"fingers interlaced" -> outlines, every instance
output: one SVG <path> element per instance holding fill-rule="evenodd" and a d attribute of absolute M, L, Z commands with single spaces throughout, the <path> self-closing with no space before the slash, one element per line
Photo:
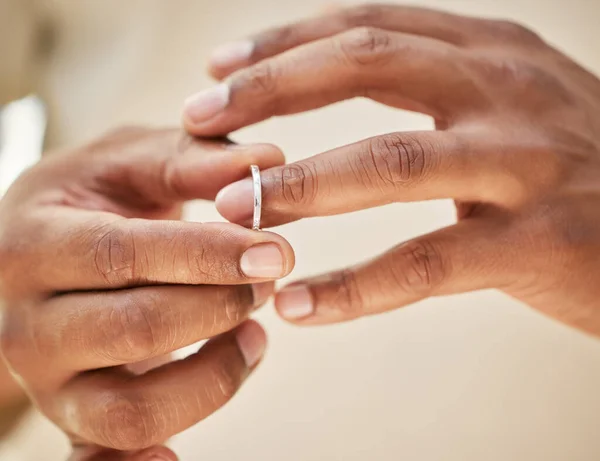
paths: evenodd
<path fill-rule="evenodd" d="M 197 353 L 183 360 L 166 365 L 136 378 L 119 369 L 107 369 L 80 375 L 62 389 L 53 401 L 46 404 L 61 426 L 77 437 L 100 446 L 122 450 L 141 450 L 161 443 L 210 415 L 232 398 L 248 375 L 261 359 L 265 346 L 265 334 L 257 323 L 249 321 L 232 332 L 211 340 Z"/>
<path fill-rule="evenodd" d="M 426 298 L 502 286 L 514 277 L 513 265 L 518 264 L 518 256 L 503 241 L 502 223 L 470 220 L 403 244 L 366 263 L 337 272 L 299 282 L 288 287 L 276 295 L 276 307 L 281 316 L 293 322 L 305 325 L 335 323 L 380 313 L 411 304 Z"/>

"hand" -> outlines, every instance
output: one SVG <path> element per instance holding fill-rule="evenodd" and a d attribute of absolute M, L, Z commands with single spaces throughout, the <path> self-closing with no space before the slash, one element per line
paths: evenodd
<path fill-rule="evenodd" d="M 369 139 L 263 173 L 264 225 L 275 225 L 305 217 L 338 214 L 396 202 L 454 198 L 458 209 L 459 224 L 407 242 L 364 264 L 293 285 L 279 294 L 275 302 L 281 315 L 302 325 L 343 321 L 396 308 L 429 297 L 492 288 L 499 289 L 570 325 L 600 336 L 600 194 L 600 81 L 527 29 L 505 21 L 482 20 L 416 8 L 380 5 L 355 8 L 260 34 L 247 42 L 245 55 L 238 44 L 221 50 L 213 60 L 212 72 L 219 77 L 230 76 L 224 84 L 189 99 L 183 116 L 187 130 L 194 135 L 220 135 L 272 116 L 304 111 L 356 96 L 365 96 L 394 107 L 426 113 L 435 119 L 438 131 L 394 133 Z M 251 212 L 248 180 L 222 190 L 216 203 L 223 216 L 234 222 L 246 224 Z M 199 110 L 199 102 L 212 98 L 211 112 Z"/>
<path fill-rule="evenodd" d="M 289 273 L 294 263 L 293 251 L 284 239 L 272 233 L 251 231 L 228 223 L 199 224 L 178 221 L 181 203 L 194 198 L 213 199 L 220 187 L 249 175 L 250 163 L 267 168 L 283 163 L 282 152 L 270 146 L 246 147 L 196 140 L 175 130 L 124 129 L 78 149 L 51 155 L 21 177 L 0 203 L 0 294 L 5 303 L 0 339 L 3 356 L 36 405 L 70 437 L 78 453 L 94 453 L 101 447 L 135 452 L 159 444 L 211 414 L 230 399 L 261 358 L 266 340 L 260 325 L 245 319 L 273 292 L 273 281 Z M 137 376 L 122 365 L 149 360 L 215 335 L 197 354 Z M 133 454 L 130 461 L 141 461 L 147 452 Z M 167 460 L 173 459 L 172 453 L 157 447 Z"/>

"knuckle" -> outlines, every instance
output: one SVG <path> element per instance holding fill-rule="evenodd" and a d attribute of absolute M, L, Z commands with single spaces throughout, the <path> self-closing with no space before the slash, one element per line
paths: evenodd
<path fill-rule="evenodd" d="M 222 310 L 224 313 L 224 323 L 223 327 L 225 328 L 237 325 L 247 317 L 253 305 L 253 297 L 252 288 L 249 286 L 240 286 L 230 290 L 226 294 L 222 304 Z"/>
<path fill-rule="evenodd" d="M 223 361 L 216 366 L 212 367 L 208 373 L 208 381 L 209 385 L 206 388 L 207 397 L 211 408 L 206 410 L 213 411 L 221 406 L 231 399 L 237 392 L 241 384 L 242 378 L 241 370 L 236 361 Z"/>
<path fill-rule="evenodd" d="M 238 263 L 228 258 L 220 257 L 219 253 L 211 250 L 209 242 L 194 245 L 190 242 L 183 245 L 187 254 L 187 262 L 186 269 L 189 273 L 190 279 L 190 283 L 197 284 L 199 280 L 205 282 L 208 280 L 221 280 L 234 278 L 238 278 L 243 275 L 240 271 Z"/>
<path fill-rule="evenodd" d="M 142 450 L 162 441 L 165 436 L 164 420 L 150 400 L 141 393 L 119 390 L 108 393 L 97 407 L 92 427 L 99 439 L 108 447 L 125 451 Z"/>
<path fill-rule="evenodd" d="M 94 257 L 94 264 L 96 272 L 102 277 L 107 284 L 112 285 L 128 284 L 136 281 L 135 258 L 135 244 L 132 232 L 126 229 L 118 227 L 111 227 L 101 232 L 97 239 Z"/>
<path fill-rule="evenodd" d="M 543 67 L 534 63 L 521 58 L 509 58 L 485 57 L 478 55 L 474 55 L 472 65 L 479 77 L 490 83 L 504 87 L 509 86 L 521 104 L 523 99 L 529 101 L 541 110 L 555 106 L 558 102 L 568 105 L 572 105 L 574 101 L 573 95 L 567 88 L 561 79 Z"/>
<path fill-rule="evenodd" d="M 371 176 L 384 183 L 401 186 L 418 184 L 426 179 L 433 167 L 434 156 L 428 153 L 433 151 L 432 146 L 426 145 L 423 140 L 404 134 L 393 134 L 370 139 L 367 144 L 365 163 L 369 168 Z"/>
<path fill-rule="evenodd" d="M 392 274 L 396 283 L 408 293 L 413 293 L 420 296 L 426 296 L 433 292 L 446 279 L 447 267 L 438 248 L 432 242 L 424 240 L 421 240 L 408 243 L 400 247 L 400 264 L 392 266 Z"/>
<path fill-rule="evenodd" d="M 366 314 L 366 305 L 360 290 L 360 286 L 357 280 L 356 273 L 350 269 L 347 269 L 337 272 L 333 277 L 333 283 L 336 288 L 333 298 L 334 305 L 336 305 L 339 311 L 343 313 L 345 318 L 357 318 Z"/>
<path fill-rule="evenodd" d="M 287 25 L 264 33 L 258 36 L 256 42 L 260 44 L 262 48 L 275 46 L 280 47 L 284 47 L 296 44 L 297 40 L 297 29 L 291 25 Z"/>
<path fill-rule="evenodd" d="M 268 197 L 270 189 L 278 196 L 276 198 L 288 205 L 296 206 L 297 205 L 308 205 L 313 202 L 318 190 L 318 178 L 316 173 L 311 167 L 309 163 L 301 163 L 287 165 L 281 168 L 280 173 L 275 179 L 274 187 L 266 189 L 265 202 L 269 202 L 271 198 Z"/>
<path fill-rule="evenodd" d="M 247 87 L 253 92 L 269 95 L 273 94 L 277 88 L 277 76 L 276 67 L 271 61 L 266 61 L 252 67 L 248 72 L 247 78 Z"/>
<path fill-rule="evenodd" d="M 165 306 L 155 300 L 153 296 L 146 294 L 141 302 L 139 297 L 132 295 L 125 296 L 124 300 L 106 309 L 98 319 L 96 329 L 100 334 L 94 338 L 94 344 L 90 344 L 90 348 L 98 354 L 118 363 L 129 363 L 143 360 L 162 352 L 161 344 L 169 344 L 168 336 L 171 336 L 164 313 Z"/>
<path fill-rule="evenodd" d="M 386 63 L 393 55 L 391 35 L 387 32 L 379 29 L 368 27 L 359 27 L 341 35 L 338 40 L 338 44 L 340 52 L 344 60 L 356 66 L 369 66 Z"/>

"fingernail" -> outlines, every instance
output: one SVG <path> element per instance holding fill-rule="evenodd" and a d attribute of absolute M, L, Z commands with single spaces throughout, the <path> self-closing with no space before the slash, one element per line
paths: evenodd
<path fill-rule="evenodd" d="M 263 356 L 266 348 L 266 341 L 265 334 L 261 327 L 254 322 L 250 321 L 239 327 L 236 333 L 236 339 L 241 352 L 248 367 L 251 368 L 257 364 Z"/>
<path fill-rule="evenodd" d="M 233 222 L 240 222 L 252 217 L 253 213 L 253 196 L 254 198 L 253 184 L 251 180 L 244 180 L 229 185 L 220 191 L 217 195 L 215 201 L 216 207 L 223 217 Z"/>
<path fill-rule="evenodd" d="M 224 68 L 235 68 L 240 67 L 247 63 L 254 49 L 254 43 L 248 40 L 244 40 L 221 45 L 215 49 L 210 58 L 210 64 L 215 67 Z"/>
<path fill-rule="evenodd" d="M 266 283 L 252 284 L 254 307 L 257 308 L 261 306 L 267 302 L 273 293 L 274 289 L 274 286 L 272 282 Z"/>
<path fill-rule="evenodd" d="M 222 111 L 226 107 L 229 102 L 230 90 L 228 84 L 224 83 L 191 96 L 184 102 L 184 114 L 189 120 L 195 123 L 199 123 L 204 122 L 212 118 Z"/>
<path fill-rule="evenodd" d="M 308 317 L 314 313 L 314 304 L 312 294 L 306 285 L 297 285 L 285 288 L 276 295 L 276 308 L 282 317 L 289 320 L 297 320 Z"/>
<path fill-rule="evenodd" d="M 270 243 L 256 245 L 248 249 L 242 256 L 240 262 L 241 269 L 246 276 L 254 278 L 278 278 L 283 275 L 284 265 L 283 257 L 278 245 Z"/>

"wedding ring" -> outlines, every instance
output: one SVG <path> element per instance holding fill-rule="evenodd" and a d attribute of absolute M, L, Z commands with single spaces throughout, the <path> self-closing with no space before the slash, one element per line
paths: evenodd
<path fill-rule="evenodd" d="M 262 189 L 260 171 L 259 167 L 256 165 L 252 165 L 250 168 L 252 175 L 253 186 L 254 194 L 254 201 L 253 224 L 253 230 L 260 230 L 262 207 Z"/>

